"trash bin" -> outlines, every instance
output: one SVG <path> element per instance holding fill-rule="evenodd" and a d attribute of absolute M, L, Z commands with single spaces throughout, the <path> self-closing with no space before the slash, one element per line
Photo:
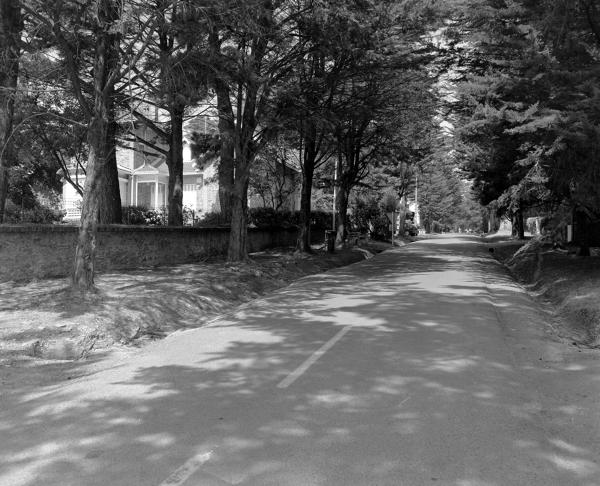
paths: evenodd
<path fill-rule="evenodd" d="M 327 250 L 327 252 L 332 253 L 334 252 L 335 248 L 335 246 L 336 232 L 332 230 L 326 230 L 325 233 L 325 242 Z"/>

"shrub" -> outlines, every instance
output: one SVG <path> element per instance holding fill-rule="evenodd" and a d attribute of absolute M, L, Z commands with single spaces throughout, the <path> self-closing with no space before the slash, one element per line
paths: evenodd
<path fill-rule="evenodd" d="M 166 208 L 162 208 L 158 209 L 150 209 L 145 213 L 146 221 L 146 225 L 152 225 L 156 226 L 167 225 L 168 220 Z"/>
<path fill-rule="evenodd" d="M 277 211 L 271 208 L 251 208 L 249 211 L 249 223 L 257 227 L 300 227 L 301 215 L 300 211 Z M 311 214 L 311 228 L 321 230 L 330 229 L 332 225 L 332 217 L 331 213 L 323 211 L 313 211 Z"/>
<path fill-rule="evenodd" d="M 123 224 L 137 225 L 141 225 L 145 224 L 145 213 L 147 210 L 147 208 L 139 206 L 131 206 L 127 207 L 122 207 L 122 214 Z"/>
<path fill-rule="evenodd" d="M 284 227 L 299 226 L 300 216 L 299 211 L 277 211 L 272 208 L 263 207 L 261 208 L 251 208 L 249 211 L 249 224 L 250 224 L 256 227 Z"/>
<path fill-rule="evenodd" d="M 357 198 L 352 206 L 351 225 L 358 231 L 362 233 L 368 233 L 370 237 L 375 240 L 388 240 L 391 236 L 391 232 L 389 228 L 390 224 L 382 206 L 374 196 L 368 198 Z"/>
<path fill-rule="evenodd" d="M 332 216 L 331 212 L 321 211 L 313 211 L 311 214 L 311 227 L 314 229 L 318 229 L 322 230 L 331 229 L 332 225 Z"/>
<path fill-rule="evenodd" d="M 419 234 L 419 230 L 418 226 L 412 221 L 408 220 L 405 223 L 405 234 L 409 235 L 410 236 L 416 236 Z"/>
<path fill-rule="evenodd" d="M 159 226 L 168 224 L 168 211 L 166 207 L 158 209 L 154 209 L 143 206 L 131 206 L 122 208 L 122 216 L 123 224 L 138 225 L 148 225 Z M 183 217 L 183 225 L 195 225 L 199 219 L 199 213 L 187 206 L 182 207 Z"/>
<path fill-rule="evenodd" d="M 183 224 L 186 225 L 191 226 L 195 225 L 200 218 L 200 212 L 195 210 L 188 206 L 183 206 L 182 210 L 183 214 Z"/>
<path fill-rule="evenodd" d="M 248 225 L 259 228 L 278 227 L 298 227 L 300 224 L 300 211 L 277 211 L 272 208 L 264 207 L 248 209 Z M 229 226 L 230 222 L 219 212 L 211 212 L 203 215 L 201 219 L 196 220 L 195 225 L 203 227 L 218 226 Z M 332 224 L 332 217 L 331 213 L 320 211 L 315 211 L 311 213 L 311 228 L 319 230 L 330 229 Z"/>
<path fill-rule="evenodd" d="M 248 212 L 248 223 L 253 226 L 260 227 L 266 227 L 279 226 L 280 222 L 284 220 L 284 216 L 276 211 L 272 208 L 264 207 L 257 208 L 250 208 Z"/>
<path fill-rule="evenodd" d="M 151 225 L 155 226 L 166 225 L 167 221 L 167 213 L 165 207 L 157 210 L 141 206 L 130 206 L 122 208 L 122 216 L 123 224 L 138 225 Z"/>
<path fill-rule="evenodd" d="M 230 225 L 230 221 L 220 212 L 210 212 L 204 214 L 198 219 L 196 219 L 194 225 L 200 227 L 228 226 Z"/>
<path fill-rule="evenodd" d="M 42 205 L 38 205 L 32 208 L 24 209 L 17 206 L 8 199 L 5 207 L 4 220 L 5 223 L 19 224 L 23 223 L 40 224 L 52 224 L 61 222 L 66 213 L 62 210 L 50 208 Z"/>

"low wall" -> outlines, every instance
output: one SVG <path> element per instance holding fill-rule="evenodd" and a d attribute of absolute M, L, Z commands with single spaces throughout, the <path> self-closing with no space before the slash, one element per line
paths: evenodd
<path fill-rule="evenodd" d="M 181 228 L 109 225 L 98 228 L 96 267 L 98 272 L 195 262 L 207 257 L 226 254 L 229 237 L 229 228 L 207 228 L 185 227 Z M 0 281 L 19 281 L 66 276 L 71 274 L 78 231 L 77 226 L 53 225 L 6 225 L 0 227 Z M 250 252 L 281 246 L 291 246 L 296 243 L 297 229 L 259 229 L 249 228 L 248 233 L 248 246 Z"/>

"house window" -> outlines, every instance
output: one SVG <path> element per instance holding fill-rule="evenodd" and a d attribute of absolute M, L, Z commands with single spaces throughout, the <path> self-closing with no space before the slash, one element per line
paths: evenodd
<path fill-rule="evenodd" d="M 138 182 L 137 187 L 137 205 L 149 208 L 160 208 L 166 206 L 166 198 L 165 196 L 166 192 L 165 183 L 147 182 Z M 158 195 L 157 191 L 158 188 Z"/>

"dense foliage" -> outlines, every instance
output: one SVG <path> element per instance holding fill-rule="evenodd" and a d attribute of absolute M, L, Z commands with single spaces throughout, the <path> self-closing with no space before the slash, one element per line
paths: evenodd
<path fill-rule="evenodd" d="M 250 208 L 248 212 L 249 225 L 256 228 L 287 227 L 299 227 L 301 220 L 301 212 L 288 210 L 284 211 L 279 211 L 273 208 L 267 207 L 259 207 L 255 208 Z M 332 216 L 331 212 L 318 211 L 312 211 L 310 224 L 312 229 L 321 231 L 332 228 Z M 202 215 L 194 225 L 203 227 L 228 226 L 229 222 L 224 220 L 223 213 L 219 212 L 213 212 Z"/>
<path fill-rule="evenodd" d="M 428 231 L 480 229 L 480 204 L 511 217 L 522 235 L 528 214 L 563 214 L 565 207 L 576 208 L 593 220 L 600 217 L 600 172 L 598 165 L 600 102 L 597 86 L 600 50 L 600 12 L 593 0 L 456 0 L 444 2 L 429 0 L 156 0 L 110 0 L 45 2 L 40 0 L 0 0 L 3 14 L 0 35 L 0 58 L 4 64 L 0 81 L 0 216 L 6 199 L 23 214 L 51 204 L 64 176 L 84 196 L 73 283 L 84 290 L 93 287 L 95 228 L 98 223 L 195 224 L 197 218 L 183 207 L 182 124 L 198 115 L 201 105 L 212 118 L 213 134 L 197 134 L 192 143 L 196 160 L 216 164 L 221 216 L 207 216 L 231 225 L 228 259 L 245 259 L 247 227 L 283 218 L 292 193 L 301 199 L 301 212 L 284 220 L 301 227 L 298 250 L 309 251 L 313 208 L 334 209 L 338 242 L 354 227 L 384 234 L 385 193 L 394 196 L 403 228 L 409 204 L 419 203 L 422 224 Z M 115 148 L 132 145 L 166 161 L 170 177 L 165 211 L 131 208 L 121 214 Z M 261 213 L 249 208 L 249 198 L 272 208 Z"/>
<path fill-rule="evenodd" d="M 454 105 L 461 118 L 460 137 L 463 168 L 473 181 L 475 192 L 480 202 L 511 218 L 518 233 L 523 236 L 524 218 L 527 214 L 552 215 L 563 205 L 584 212 L 592 221 L 600 218 L 600 170 L 597 161 L 600 114 L 597 80 L 600 73 L 600 12 L 595 2 L 588 0 L 571 1 L 559 0 L 535 2 L 523 1 L 479 1 L 479 9 L 459 18 L 452 33 L 462 40 L 457 71 L 462 73 L 464 81 L 459 88 L 461 102 Z"/>

